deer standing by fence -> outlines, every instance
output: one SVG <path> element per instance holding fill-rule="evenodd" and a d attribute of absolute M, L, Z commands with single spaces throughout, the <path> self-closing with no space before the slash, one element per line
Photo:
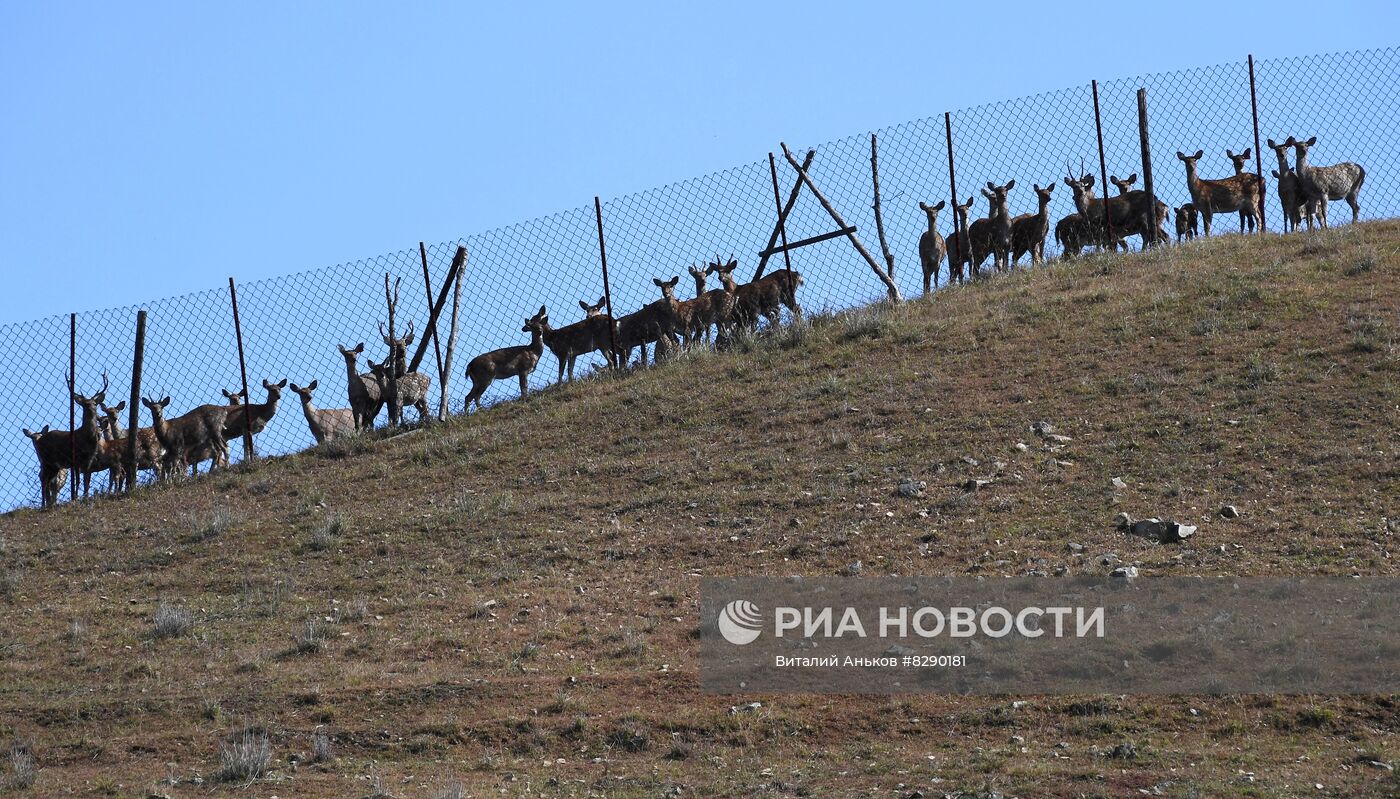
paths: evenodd
<path fill-rule="evenodd" d="M 552 351 L 558 362 L 558 382 L 563 382 L 566 368 L 569 382 L 574 379 L 575 363 L 578 357 L 601 349 L 609 366 L 614 365 L 611 340 L 612 317 L 603 312 L 607 300 L 601 296 L 597 303 L 591 305 L 581 299 L 578 303 L 585 313 L 584 319 L 557 329 L 550 327 L 546 321 L 543 337 L 544 345 Z"/>
<path fill-rule="evenodd" d="M 970 209 L 975 203 L 975 195 L 970 195 L 966 203 L 960 204 L 954 203 L 954 229 L 946 239 L 949 274 L 949 283 L 956 282 L 961 283 L 971 275 L 972 249 L 968 241 L 970 232 L 969 217 Z"/>
<path fill-rule="evenodd" d="M 1174 216 L 1176 235 L 1176 240 L 1178 244 L 1185 240 L 1195 239 L 1198 229 L 1198 215 L 1194 205 L 1188 202 L 1174 209 Z"/>
<path fill-rule="evenodd" d="M 1247 181 L 1241 176 L 1218 179 L 1202 179 L 1198 176 L 1197 162 L 1203 155 L 1203 151 L 1198 149 L 1195 154 L 1189 156 L 1179 151 L 1175 153 L 1185 166 L 1187 183 L 1193 204 L 1204 222 L 1204 235 L 1209 236 L 1211 232 L 1213 215 L 1217 213 L 1239 211 L 1253 220 L 1258 215 L 1261 198 L 1257 181 Z M 1255 227 L 1252 220 L 1249 227 Z"/>
<path fill-rule="evenodd" d="M 1044 251 L 1045 241 L 1049 231 L 1048 218 L 1048 209 L 1055 184 L 1052 180 L 1045 188 L 1033 183 L 1033 188 L 1037 196 L 1038 208 L 1037 213 L 1018 215 L 1011 220 L 1012 252 L 1010 263 L 1013 270 L 1020 255 L 1029 253 L 1033 264 L 1043 264 L 1045 260 Z"/>
<path fill-rule="evenodd" d="M 102 388 L 94 395 L 85 396 L 73 390 L 73 380 L 69 380 L 70 400 L 81 407 L 81 424 L 73 431 L 50 431 L 47 427 L 38 434 L 24 431 L 34 444 L 40 462 L 41 502 L 44 507 L 53 506 L 71 467 L 76 466 L 79 474 L 89 471 L 101 445 L 101 435 L 98 420 L 98 408 L 105 400 L 105 393 L 109 385 L 107 376 L 104 371 Z"/>
<path fill-rule="evenodd" d="M 352 350 L 338 344 L 338 348 L 345 361 L 347 373 L 348 399 L 351 406 L 356 431 L 373 430 L 375 421 L 384 404 L 381 390 L 378 382 L 372 373 L 359 373 L 357 366 L 357 357 L 364 352 L 364 343 L 360 342 Z"/>
<path fill-rule="evenodd" d="M 675 276 L 668 282 L 653 277 L 653 282 L 662 292 L 662 298 L 618 319 L 616 329 L 617 347 L 621 356 L 618 366 L 624 366 L 630 362 L 631 353 L 634 348 L 641 347 L 640 365 L 646 366 L 647 361 L 647 344 L 655 342 L 656 346 L 653 356 L 653 363 L 659 362 L 664 341 L 667 346 L 678 347 L 679 343 L 676 333 L 679 326 L 678 302 L 674 296 L 674 288 L 680 277 Z"/>
<path fill-rule="evenodd" d="M 396 338 L 391 337 L 381 321 L 380 326 L 381 337 L 391 353 L 385 361 L 391 368 L 392 374 L 385 380 L 379 381 L 381 395 L 387 403 L 397 399 L 397 406 L 391 406 L 391 424 L 401 424 L 401 409 L 407 407 L 414 407 L 420 413 L 420 423 L 426 424 L 431 421 L 428 412 L 428 398 L 431 387 L 431 380 L 428 375 L 418 371 L 408 372 L 406 349 L 415 339 L 414 324 L 410 319 L 408 330 L 403 336 Z M 395 290 L 395 305 L 397 301 L 397 290 Z"/>
<path fill-rule="evenodd" d="M 115 465 L 109 471 L 109 485 L 114 492 L 124 491 L 128 488 L 125 461 L 128 444 L 128 434 L 121 425 L 119 413 L 126 408 L 126 402 L 122 401 L 115 407 L 102 406 L 103 416 L 101 423 L 105 425 L 107 434 L 120 454 Z M 153 429 L 147 426 L 136 430 L 136 471 L 159 470 L 164 451 Z"/>
<path fill-rule="evenodd" d="M 1242 210 L 1240 214 L 1240 232 L 1245 234 L 1246 222 L 1248 222 L 1249 231 L 1253 232 L 1256 227 L 1256 217 L 1262 218 L 1262 212 L 1261 208 L 1266 192 L 1259 176 L 1245 171 L 1245 164 L 1252 156 L 1252 148 L 1247 148 L 1241 153 L 1237 154 L 1227 148 L 1225 152 L 1228 158 L 1232 163 L 1236 177 L 1247 183 L 1254 184 L 1250 194 L 1256 199 L 1255 214 L 1251 216 Z M 1259 229 L 1262 233 L 1262 224 Z"/>
<path fill-rule="evenodd" d="M 1307 161 L 1308 150 L 1318 142 L 1315 136 L 1305 141 L 1290 137 L 1286 144 L 1291 143 L 1295 150 L 1296 173 L 1299 187 L 1305 200 L 1313 210 L 1322 229 L 1328 227 L 1328 202 L 1332 200 L 1345 199 L 1352 210 L 1353 224 L 1359 219 L 1359 204 L 1358 195 L 1366 176 L 1364 168 L 1354 162 L 1344 162 L 1329 166 L 1313 166 Z M 1308 225 L 1312 230 L 1312 216 L 1309 216 Z"/>
<path fill-rule="evenodd" d="M 715 338 L 716 347 L 723 345 L 732 334 L 736 321 L 736 309 L 738 298 L 738 286 L 732 276 L 738 265 L 737 259 L 732 256 L 726 262 L 718 257 L 715 261 L 707 264 L 706 274 L 715 274 L 721 283 L 721 288 L 707 291 L 716 333 Z"/>
<path fill-rule="evenodd" d="M 946 206 L 946 201 L 941 201 L 934 206 L 920 201 L 919 207 L 927 216 L 927 229 L 921 234 L 918 244 L 918 249 L 923 275 L 923 290 L 926 295 L 937 286 L 937 275 L 940 265 L 947 253 L 947 245 L 937 226 L 938 215 Z"/>
<path fill-rule="evenodd" d="M 988 180 L 982 193 L 989 203 L 988 216 L 974 221 L 969 229 L 972 262 L 971 267 L 974 275 L 979 274 L 981 265 L 988 254 L 993 254 L 994 269 L 1001 272 L 1007 268 L 1011 249 L 1011 223 L 1007 205 L 1009 190 L 1013 188 L 1016 180 L 1012 179 L 1005 185 L 997 186 Z"/>
<path fill-rule="evenodd" d="M 318 445 L 328 440 L 350 436 L 356 432 L 354 413 L 352 409 L 318 409 L 313 404 L 312 394 L 318 386 L 318 380 L 314 379 L 305 388 L 294 384 L 289 384 L 289 388 L 300 397 L 304 415 L 307 421 L 309 430 Z"/>
<path fill-rule="evenodd" d="M 261 382 L 267 393 L 267 402 L 243 406 L 231 403 L 223 433 L 225 441 L 232 441 L 242 437 L 246 428 L 253 434 L 260 433 L 276 414 L 280 400 L 281 392 L 288 384 L 285 378 L 278 383 L 272 383 L 265 379 Z"/>
<path fill-rule="evenodd" d="M 1287 152 L 1291 146 L 1288 142 L 1278 143 L 1271 139 L 1267 139 L 1267 146 L 1274 151 L 1278 165 L 1277 170 L 1270 171 L 1277 181 L 1276 190 L 1282 210 L 1284 233 L 1298 230 L 1303 221 L 1303 215 L 1307 213 L 1309 229 L 1313 221 L 1313 210 L 1308 206 L 1299 183 L 1297 174 L 1288 163 Z"/>
<path fill-rule="evenodd" d="M 472 380 L 472 387 L 464 402 L 464 413 L 468 410 L 473 400 L 481 410 L 481 397 L 495 379 L 515 376 L 519 378 L 521 400 L 528 395 L 528 377 L 534 370 L 543 352 L 543 334 L 549 322 L 546 307 L 542 305 L 537 313 L 525 321 L 522 331 L 531 333 L 531 344 L 502 348 L 478 355 L 469 362 L 465 375 Z"/>
<path fill-rule="evenodd" d="M 57 442 L 45 443 L 45 439 L 56 435 L 58 431 L 51 431 L 50 426 L 46 424 L 40 431 L 35 432 L 23 427 L 23 434 L 30 439 L 35 449 L 39 462 L 39 477 L 41 488 L 41 507 L 50 507 L 56 504 L 58 495 L 68 476 L 68 468 L 62 465 L 54 456 L 54 451 L 58 449 Z"/>
<path fill-rule="evenodd" d="M 162 461 L 161 476 L 167 480 L 181 474 L 187 465 L 197 472 L 198 463 L 204 460 L 212 460 L 210 471 L 217 467 L 228 467 L 228 448 L 223 433 L 228 420 L 229 406 L 209 405 L 200 406 L 174 419 L 166 420 L 163 413 L 171 401 L 167 395 L 159 401 L 143 397 L 142 402 L 152 413 L 154 432 L 164 451 Z"/>

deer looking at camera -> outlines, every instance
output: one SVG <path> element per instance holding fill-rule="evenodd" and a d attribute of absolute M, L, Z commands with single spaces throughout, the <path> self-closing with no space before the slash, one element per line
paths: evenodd
<path fill-rule="evenodd" d="M 1008 193 L 1016 185 L 1014 178 L 1005 185 L 998 186 L 989 181 L 981 192 L 989 200 L 988 216 L 974 221 L 969 229 L 973 275 L 980 273 L 981 265 L 989 253 L 993 255 L 993 266 L 998 271 L 1004 271 L 1009 264 L 1011 247 L 1011 223 L 1008 208 Z"/>
<path fill-rule="evenodd" d="M 350 436 L 356 432 L 355 420 L 352 409 L 318 409 L 313 405 L 312 392 L 318 387 L 318 380 L 314 379 L 305 388 L 294 384 L 289 384 L 289 388 L 300 397 L 303 410 L 310 431 L 318 445 L 328 440 Z"/>
<path fill-rule="evenodd" d="M 1239 176 L 1213 180 L 1201 179 L 1197 172 L 1197 162 L 1203 155 L 1203 151 L 1198 149 L 1195 154 L 1189 156 L 1179 151 L 1175 153 L 1185 166 L 1187 183 L 1193 204 L 1203 221 L 1205 235 L 1210 236 L 1213 215 L 1217 213 L 1238 211 L 1251 219 L 1249 228 L 1253 229 L 1259 212 L 1260 194 L 1257 178 L 1251 181 Z"/>
<path fill-rule="evenodd" d="M 1174 209 L 1176 240 L 1178 244 L 1185 240 L 1195 239 L 1198 231 L 1198 215 L 1194 205 L 1188 202 Z"/>
<path fill-rule="evenodd" d="M 1308 150 L 1318 142 L 1315 136 L 1303 142 L 1291 136 L 1285 144 L 1291 143 L 1295 150 L 1296 171 L 1299 187 L 1305 201 L 1314 212 L 1322 229 L 1328 227 L 1328 202 L 1332 200 L 1345 199 L 1352 211 L 1353 223 L 1359 219 L 1359 204 L 1358 195 L 1366 176 L 1364 168 L 1354 162 L 1344 162 L 1329 166 L 1313 166 L 1308 161 Z M 1309 230 L 1313 229 L 1311 215 L 1308 220 Z"/>
<path fill-rule="evenodd" d="M 954 204 L 954 230 L 945 240 L 947 251 L 949 274 L 949 283 L 956 282 L 961 283 L 971 274 L 972 251 L 966 234 L 970 232 L 969 219 L 970 208 L 975 204 L 975 195 L 971 195 L 965 204 Z"/>
<path fill-rule="evenodd" d="M 695 284 L 695 298 L 679 302 L 678 313 L 683 345 L 688 348 L 696 341 L 702 339 L 708 344 L 711 340 L 710 329 L 715 322 L 713 300 L 707 287 L 708 270 L 699 268 L 693 264 L 687 268 Z"/>
<path fill-rule="evenodd" d="M 126 408 L 126 402 L 122 400 L 116 407 L 102 406 L 103 416 L 100 422 L 105 428 L 106 435 L 117 454 L 114 464 L 109 471 L 109 485 L 114 492 L 125 491 L 128 487 L 126 478 L 125 461 L 128 444 L 128 434 L 122 426 L 118 414 Z M 138 471 L 159 470 L 164 451 L 152 428 L 144 426 L 136 431 L 136 467 Z"/>
<path fill-rule="evenodd" d="M 575 361 L 578 357 L 601 349 L 609 366 L 613 366 L 613 355 L 611 348 L 613 318 L 605 313 L 606 297 L 600 297 L 596 303 L 591 305 L 581 299 L 578 303 L 585 313 L 584 319 L 557 329 L 550 327 L 546 322 L 543 337 L 544 345 L 552 351 L 558 362 L 558 382 L 563 382 L 567 367 L 568 381 L 574 380 Z"/>
<path fill-rule="evenodd" d="M 1284 232 L 1298 231 L 1306 212 L 1309 227 L 1311 228 L 1315 210 L 1308 206 L 1296 173 L 1288 163 L 1287 153 L 1291 146 L 1289 142 L 1277 143 L 1269 138 L 1266 143 L 1269 148 L 1274 151 L 1278 165 L 1278 169 L 1270 171 L 1277 181 L 1276 190 L 1282 210 Z"/>
<path fill-rule="evenodd" d="M 281 392 L 288 384 L 285 378 L 278 383 L 272 383 L 265 379 L 261 382 L 267 393 L 267 400 L 263 403 L 243 405 L 231 402 L 226 421 L 223 434 L 225 441 L 231 441 L 243 437 L 245 428 L 253 434 L 261 433 L 275 415 L 280 401 Z M 229 395 L 231 399 L 240 395 Z"/>
<path fill-rule="evenodd" d="M 428 397 L 431 386 L 431 379 L 420 371 L 408 372 L 406 350 L 415 338 L 414 323 L 410 319 L 408 330 L 403 336 L 396 338 L 391 337 L 381 322 L 379 327 L 383 341 L 390 351 L 390 355 L 385 361 L 392 369 L 391 379 L 379 380 L 380 391 L 387 404 L 396 397 L 397 407 L 390 407 L 391 415 L 405 407 L 413 407 L 419 411 L 420 423 L 427 424 L 430 420 L 428 413 Z M 395 424 L 401 423 L 401 419 L 395 418 L 390 421 Z M 395 303 L 397 300 L 397 291 L 395 291 Z"/>
<path fill-rule="evenodd" d="M 348 397 L 354 420 L 356 432 L 373 429 L 375 421 L 384 404 L 379 384 L 372 373 L 359 373 L 357 366 L 357 358 L 365 349 L 364 343 L 360 342 L 353 349 L 338 345 L 339 350 L 345 361 L 347 373 Z"/>
<path fill-rule="evenodd" d="M 481 410 L 481 397 L 495 379 L 518 376 L 522 400 L 528 395 L 528 377 L 534 370 L 543 352 L 543 334 L 549 322 L 546 307 L 542 305 L 535 315 L 525 320 L 522 331 L 531 333 L 531 344 L 502 348 L 478 355 L 470 361 L 466 369 L 466 376 L 472 380 L 472 387 L 464 402 L 464 413 L 474 400 Z"/>
<path fill-rule="evenodd" d="M 937 286 L 937 275 L 940 264 L 947 254 L 947 245 L 937 226 L 938 215 L 946 206 L 946 201 L 940 201 L 934 206 L 920 201 L 919 207 L 926 214 L 927 228 L 921 235 L 918 244 L 918 251 L 923 274 L 923 290 L 926 295 Z"/>
<path fill-rule="evenodd" d="M 46 424 L 40 431 L 35 432 L 23 427 L 22 432 L 31 440 L 40 464 L 39 477 L 41 488 L 41 507 L 49 507 L 56 504 L 58 495 L 68 476 L 68 469 L 49 455 L 58 446 L 54 443 L 45 444 L 45 438 L 57 435 L 57 431 L 51 431 L 50 426 Z"/>
<path fill-rule="evenodd" d="M 617 348 L 620 355 L 619 367 L 629 364 L 632 350 L 641 347 L 640 365 L 646 366 L 647 360 L 647 344 L 655 342 L 656 346 L 653 356 L 653 364 L 661 360 L 663 343 L 670 348 L 679 347 L 679 341 L 676 334 L 679 328 L 678 303 L 674 295 L 674 287 L 680 282 L 677 275 L 667 282 L 653 277 L 653 282 L 662 292 L 662 298 L 618 319 L 616 328 Z"/>
<path fill-rule="evenodd" d="M 1065 184 L 1072 190 L 1077 211 L 1082 218 L 1083 231 L 1091 237 L 1091 242 L 1102 248 L 1127 249 L 1126 236 L 1139 235 L 1144 246 L 1170 240 L 1163 226 L 1168 218 L 1169 210 L 1165 204 L 1141 190 L 1128 190 L 1117 196 L 1101 199 L 1094 197 L 1095 176 L 1084 172 L 1082 162 L 1079 176 L 1074 178 L 1072 168 L 1067 164 L 1068 175 L 1064 179 Z M 1131 185 L 1131 181 L 1125 181 L 1124 189 Z M 1110 225 L 1112 229 L 1112 238 L 1108 237 Z"/>
<path fill-rule="evenodd" d="M 142 402 L 152 413 L 154 432 L 164 451 L 160 473 L 163 479 L 172 479 L 182 474 L 187 465 L 197 472 L 198 463 L 204 460 L 212 460 L 210 471 L 217 467 L 228 467 L 228 448 L 223 433 L 228 420 L 229 406 L 209 405 L 200 406 L 174 419 L 165 420 L 164 413 L 171 399 L 167 396 L 158 401 L 143 397 Z"/>
<path fill-rule="evenodd" d="M 1259 208 L 1266 194 L 1259 175 L 1245 171 L 1245 164 L 1252 156 L 1252 148 L 1247 148 L 1241 153 L 1237 154 L 1228 148 L 1224 151 L 1234 167 L 1236 177 L 1247 183 L 1253 183 L 1252 196 L 1256 197 L 1255 214 L 1250 216 L 1244 211 L 1240 211 L 1240 227 L 1241 233 L 1245 233 L 1246 221 L 1251 232 L 1255 231 L 1256 217 L 1261 216 Z"/>
<path fill-rule="evenodd" d="M 24 431 L 34 444 L 40 462 L 41 502 L 45 508 L 56 504 L 58 495 L 70 467 L 76 466 L 80 475 L 90 470 L 101 444 L 98 407 L 105 401 L 105 393 L 109 385 L 107 376 L 104 371 L 102 388 L 94 395 L 85 396 L 72 390 L 73 382 L 69 380 L 70 400 L 82 408 L 81 424 L 73 431 L 50 431 L 47 427 L 38 434 Z"/>
<path fill-rule="evenodd" d="M 721 288 L 709 290 L 706 294 L 710 307 L 716 333 L 715 342 L 717 347 L 726 343 L 732 334 L 736 323 L 736 308 L 738 300 L 738 286 L 732 276 L 738 265 L 737 259 L 732 256 L 726 261 L 717 257 L 715 261 L 707 264 L 705 274 L 715 274 L 721 283 Z"/>
<path fill-rule="evenodd" d="M 1012 252 L 1010 263 L 1013 270 L 1017 261 L 1022 254 L 1030 254 L 1033 266 L 1045 263 L 1044 248 L 1049 229 L 1048 220 L 1048 209 L 1055 184 L 1052 180 L 1045 188 L 1033 183 L 1033 188 L 1037 196 L 1039 210 L 1034 214 L 1024 214 L 1016 216 L 1011 220 Z"/>

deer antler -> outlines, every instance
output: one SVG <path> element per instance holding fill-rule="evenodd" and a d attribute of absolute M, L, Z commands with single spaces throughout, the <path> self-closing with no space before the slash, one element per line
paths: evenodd
<path fill-rule="evenodd" d="M 414 320 L 410 319 L 407 332 L 404 337 L 406 338 L 410 338 L 413 336 L 415 327 L 414 324 Z"/>
<path fill-rule="evenodd" d="M 378 323 L 382 338 L 384 339 L 386 344 L 389 342 L 389 338 L 388 334 L 385 330 L 384 323 L 381 321 Z"/>

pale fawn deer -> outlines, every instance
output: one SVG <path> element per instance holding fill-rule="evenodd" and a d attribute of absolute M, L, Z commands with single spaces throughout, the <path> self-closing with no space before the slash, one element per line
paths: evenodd
<path fill-rule="evenodd" d="M 1203 155 L 1203 150 L 1198 149 L 1195 154 L 1189 156 L 1179 151 L 1175 153 L 1185 166 L 1187 183 L 1193 204 L 1203 221 L 1204 235 L 1211 235 L 1213 214 L 1238 211 L 1252 218 L 1257 217 L 1260 199 L 1257 180 L 1249 181 L 1238 175 L 1221 179 L 1201 179 L 1198 175 L 1197 162 Z M 1255 224 L 1251 221 L 1251 230 Z"/>
<path fill-rule="evenodd" d="M 1322 228 L 1328 228 L 1328 202 L 1332 200 L 1345 199 L 1351 209 L 1354 224 L 1359 218 L 1359 204 L 1358 195 L 1366 176 L 1364 168 L 1354 162 L 1344 162 L 1329 166 L 1313 166 L 1308 161 L 1308 150 L 1318 142 L 1315 136 L 1305 141 L 1290 137 L 1288 141 L 1295 147 L 1295 170 L 1303 196 L 1313 209 Z M 1313 226 L 1309 218 L 1309 230 Z"/>
<path fill-rule="evenodd" d="M 1037 196 L 1038 208 L 1037 213 L 1018 215 L 1011 220 L 1012 248 L 1010 266 L 1014 269 L 1017 261 L 1022 254 L 1030 254 L 1033 265 L 1045 264 L 1044 247 L 1049 230 L 1048 219 L 1048 209 L 1055 184 L 1052 180 L 1045 188 L 1033 183 L 1033 188 Z"/>
<path fill-rule="evenodd" d="M 1278 169 L 1270 171 L 1277 181 L 1276 190 L 1282 210 L 1284 233 L 1298 230 L 1303 222 L 1304 214 L 1307 214 L 1310 229 L 1314 218 L 1314 210 L 1308 204 L 1300 186 L 1298 176 L 1289 164 L 1286 154 L 1292 145 L 1288 142 L 1278 143 L 1269 138 L 1266 143 L 1269 148 L 1274 151 L 1278 165 Z"/>
<path fill-rule="evenodd" d="M 961 283 L 971 275 L 972 249 L 969 243 L 969 211 L 975 203 L 975 195 L 971 195 L 965 204 L 954 204 L 954 229 L 946 239 L 949 274 L 949 283 L 957 282 Z"/>
<path fill-rule="evenodd" d="M 378 382 L 372 373 L 359 373 L 357 366 L 357 357 L 365 351 L 364 343 L 360 342 L 353 349 L 338 345 L 339 350 L 345 361 L 347 374 L 348 400 L 351 406 L 356 431 L 364 431 L 373 429 L 377 417 L 383 407 L 384 402 Z"/>
<path fill-rule="evenodd" d="M 695 341 L 703 339 L 708 345 L 710 338 L 710 329 L 714 322 L 714 310 L 711 297 L 707 288 L 707 270 L 700 269 L 693 264 L 687 268 L 695 284 L 695 298 L 678 302 L 677 312 L 683 346 L 688 349 Z"/>
<path fill-rule="evenodd" d="M 381 337 L 390 350 L 390 356 L 386 361 L 392 368 L 393 386 L 386 381 L 380 381 L 381 395 L 388 401 L 391 396 L 397 398 L 399 410 L 408 407 L 414 407 L 419 413 L 420 423 L 425 424 L 431 421 L 428 412 L 428 396 L 431 389 L 431 380 L 426 374 L 416 371 L 408 373 L 406 347 L 414 341 L 414 323 L 410 319 L 408 331 L 403 337 L 391 338 L 380 322 Z M 393 423 L 399 423 L 402 419 L 393 419 Z"/>
<path fill-rule="evenodd" d="M 356 432 L 355 417 L 352 409 L 319 409 L 314 406 L 312 394 L 318 386 L 318 379 L 313 379 L 305 388 L 293 383 L 287 386 L 300 397 L 304 415 L 310 432 L 318 445 L 327 441 L 352 435 Z"/>
<path fill-rule="evenodd" d="M 706 274 L 715 274 L 721 283 L 721 287 L 707 292 L 715 328 L 715 343 L 717 348 L 727 343 L 737 323 L 736 310 L 738 299 L 738 286 L 732 276 L 738 265 L 737 259 L 731 257 L 726 261 L 717 257 L 715 261 L 707 264 Z"/>
<path fill-rule="evenodd" d="M 542 305 L 537 313 L 526 320 L 522 330 L 531 334 L 531 344 L 502 348 L 478 355 L 469 362 L 465 375 L 472 380 L 472 387 L 464 402 L 464 413 L 474 400 L 481 410 L 481 397 L 495 379 L 515 376 L 519 378 L 520 395 L 523 400 L 528 394 L 528 377 L 534 370 L 543 352 L 543 334 L 548 322 L 547 308 Z"/>
<path fill-rule="evenodd" d="M 981 265 L 989 253 L 993 256 L 993 266 L 999 272 L 1007 269 L 1011 248 L 1011 227 L 1008 206 L 1008 194 L 1015 184 L 1014 179 L 999 187 L 989 181 L 981 191 L 990 204 L 988 216 L 974 221 L 969 229 L 969 235 L 972 253 L 972 269 L 974 276 L 980 272 Z"/>
<path fill-rule="evenodd" d="M 937 221 L 939 213 L 946 207 L 946 201 L 942 200 L 933 206 L 920 201 L 919 206 L 926 216 L 927 224 L 926 230 L 919 237 L 918 250 L 923 276 L 923 292 L 928 295 L 937 286 L 937 276 L 940 265 L 947 253 L 947 245 L 938 228 Z"/>
<path fill-rule="evenodd" d="M 578 304 L 585 312 L 584 319 L 557 329 L 552 328 L 546 323 L 543 338 L 545 346 L 551 350 L 558 362 L 558 381 L 563 383 L 566 367 L 569 382 L 574 379 L 576 358 L 601 349 L 609 366 L 613 365 L 612 340 L 612 317 L 605 313 L 606 297 L 600 297 L 597 303 L 591 305 L 581 299 Z"/>
<path fill-rule="evenodd" d="M 1252 195 L 1256 200 L 1255 212 L 1252 216 L 1242 210 L 1239 215 L 1241 233 L 1245 233 L 1246 223 L 1248 223 L 1249 231 L 1254 232 L 1256 225 L 1256 217 L 1261 217 L 1262 213 L 1259 207 L 1262 203 L 1266 192 L 1259 175 L 1245 171 L 1245 164 L 1252 156 L 1252 148 L 1247 147 L 1244 151 L 1238 154 L 1227 148 L 1225 152 L 1228 158 L 1232 163 L 1236 177 L 1253 184 Z"/>
<path fill-rule="evenodd" d="M 210 471 L 217 467 L 226 467 L 228 463 L 228 447 L 223 435 L 229 412 L 229 406 L 209 405 L 200 406 L 174 419 L 166 420 L 163 414 L 171 401 L 167 395 L 160 400 L 142 397 L 142 403 L 152 412 L 153 430 L 164 451 L 160 473 L 163 479 L 172 479 L 182 474 L 186 465 L 197 471 L 198 462 L 212 460 Z"/>

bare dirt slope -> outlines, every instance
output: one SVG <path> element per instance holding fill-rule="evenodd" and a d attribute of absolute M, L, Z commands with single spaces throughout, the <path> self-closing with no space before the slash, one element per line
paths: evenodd
<path fill-rule="evenodd" d="M 984 281 L 901 306 L 828 316 L 720 355 L 698 355 L 622 379 L 592 379 L 392 440 L 359 440 L 128 498 L 0 517 L 0 741 L 22 741 L 37 765 L 34 795 L 434 796 L 455 781 L 470 795 L 743 796 L 929 796 L 994 789 L 1017 796 L 1385 796 L 1397 793 L 1394 773 L 1372 763 L 1400 760 L 1396 697 L 1023 697 L 829 697 L 705 696 L 696 691 L 697 575 L 835 573 L 860 560 L 865 574 L 1009 574 L 1102 571 L 1109 552 L 1151 574 L 1392 574 L 1400 514 L 1400 222 L 1380 222 L 1257 241 L 1228 236 L 1154 254 L 1093 258 Z M 262 781 L 217 781 L 223 742 L 248 726 L 269 736 L 273 763 Z M 1117 511 L 1188 519 L 1202 528 L 1190 546 L 1164 547 L 1122 537 L 1110 524 Z M 1053 452 L 1028 426 L 1043 419 L 1072 440 Z M 316 729 L 328 733 L 333 760 L 308 764 Z M 901 478 L 928 481 L 922 498 L 893 496 Z M 972 494 L 959 487 L 973 477 L 995 481 Z M 1136 747 L 1132 759 L 1106 754 L 1123 742 Z M 731 706 L 758 700 L 763 709 L 731 715 Z M 1227 522 L 1216 511 L 1227 502 L 1243 515 Z"/>

